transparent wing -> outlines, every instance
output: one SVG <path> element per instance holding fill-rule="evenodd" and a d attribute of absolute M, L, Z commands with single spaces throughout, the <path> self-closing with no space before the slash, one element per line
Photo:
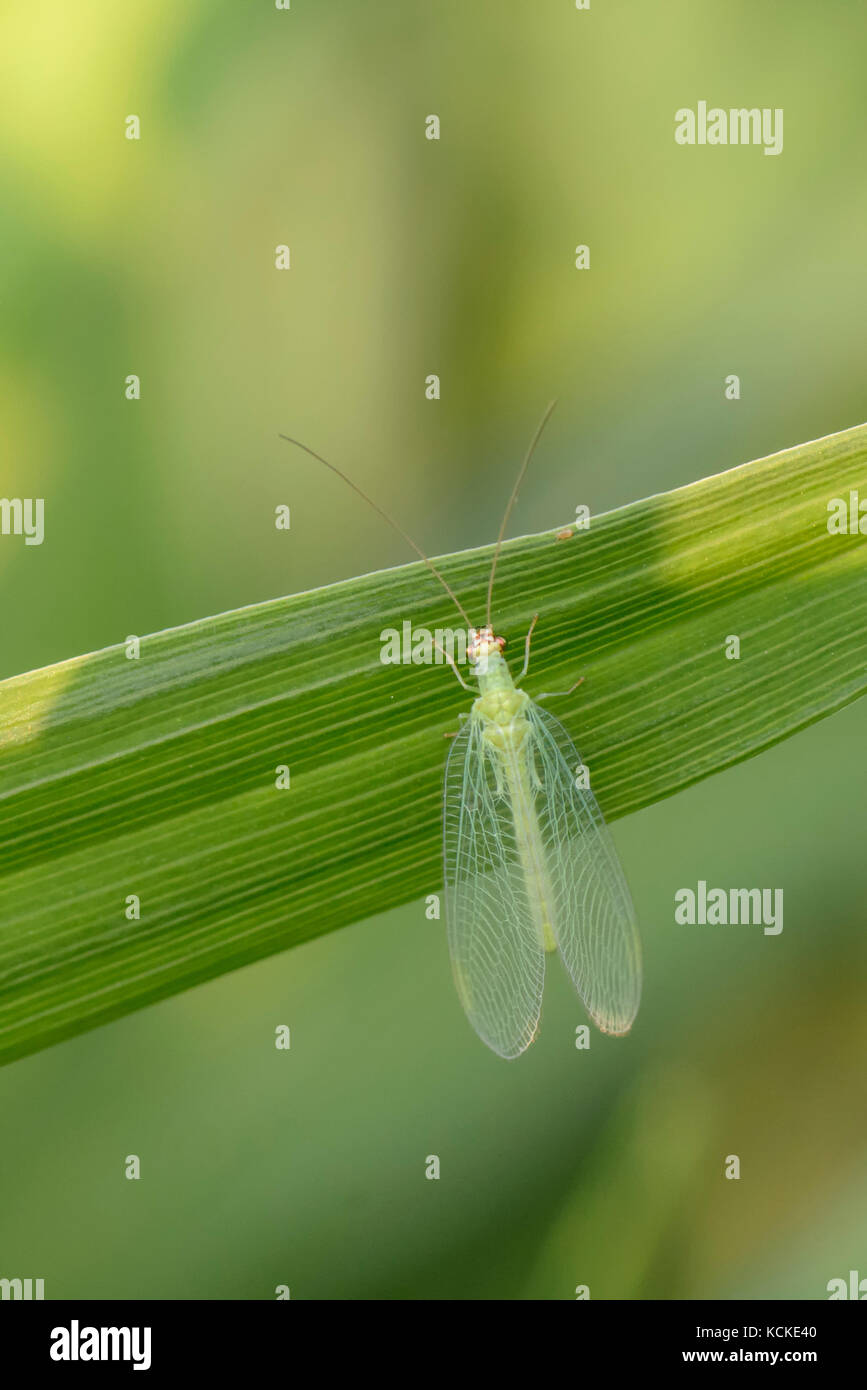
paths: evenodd
<path fill-rule="evenodd" d="M 628 1031 L 638 1010 L 641 987 L 641 955 L 635 911 L 614 845 L 592 790 L 576 785 L 576 772 L 582 762 L 565 728 L 546 710 L 530 702 L 526 712 L 533 728 L 535 765 L 540 788 L 535 801 L 552 894 L 552 924 L 559 951 L 574 984 L 595 1024 L 604 1032 L 620 1035 Z"/>
<path fill-rule="evenodd" d="M 472 714 L 453 742 L 446 767 L 444 802 L 444 859 L 448 939 L 456 987 L 467 1016 L 481 1038 L 500 1056 L 513 1059 L 526 1049 L 535 1036 L 540 1016 L 545 967 L 544 950 L 533 921 L 517 851 L 511 805 L 501 786 L 498 793 L 496 770 L 482 742 L 483 719 Z"/>

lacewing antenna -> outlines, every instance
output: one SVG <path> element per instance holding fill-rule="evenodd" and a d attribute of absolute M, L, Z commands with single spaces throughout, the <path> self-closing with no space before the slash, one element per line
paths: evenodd
<path fill-rule="evenodd" d="M 452 601 L 469 629 L 473 629 L 473 625 L 466 611 L 454 591 L 437 568 L 412 538 L 395 520 L 339 468 L 303 442 L 280 432 L 278 437 L 296 446 L 321 463 L 340 478 L 376 512 L 416 553 L 441 585 Z M 520 487 L 544 429 L 556 405 L 556 401 L 550 401 L 536 429 L 524 458 L 506 507 L 495 546 L 487 590 L 486 613 L 486 624 L 490 629 L 493 588 L 497 565 L 509 519 L 518 497 Z"/>
<path fill-rule="evenodd" d="M 413 550 L 425 564 L 442 586 L 460 613 L 468 629 L 472 629 L 473 625 L 466 611 L 451 587 L 433 563 L 402 527 L 340 469 L 301 441 L 280 433 L 278 437 L 298 447 L 321 463 L 338 476 L 376 512 Z"/>
<path fill-rule="evenodd" d="M 487 593 L 486 616 L 486 624 L 490 628 L 493 587 L 497 564 L 509 518 L 517 499 L 519 490 L 529 464 L 546 424 L 556 405 L 556 400 L 552 400 L 547 407 L 532 439 L 520 469 L 505 511 L 494 551 Z"/>

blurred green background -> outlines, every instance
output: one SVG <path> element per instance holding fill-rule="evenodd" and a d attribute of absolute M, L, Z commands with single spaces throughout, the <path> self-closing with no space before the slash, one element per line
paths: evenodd
<path fill-rule="evenodd" d="M 547 399 L 560 398 L 512 527 L 527 533 L 691 480 L 864 419 L 866 12 L 850 3 L 596 3 L 582 14 L 567 0 L 293 2 L 290 12 L 248 1 L 18 0 L 0 13 L 0 363 L 4 495 L 46 497 L 46 542 L 39 548 L 0 538 L 1 677 L 212 613 L 407 560 L 402 543 L 326 471 L 275 439 L 278 429 L 301 437 L 349 470 L 434 554 L 493 539 L 516 466 Z M 583 1011 L 559 969 L 550 971 L 540 1039 L 518 1063 L 499 1062 L 467 1027 L 451 983 L 443 928 L 415 904 L 261 963 L 6 1068 L 0 1075 L 0 1276 L 44 1277 L 47 1297 L 270 1298 L 281 1283 L 297 1298 L 571 1298 L 580 1283 L 596 1298 L 825 1297 L 827 1280 L 867 1266 L 863 810 L 865 701 L 756 759 L 614 827 L 643 925 L 647 983 L 632 1036 L 574 1049 Z M 698 103 L 785 108 L 785 152 L 676 146 L 673 112 Z M 784 888 L 785 931 L 674 925 L 673 893 L 697 883 Z M 292 505 L 291 532 L 272 526 L 279 502 Z M 575 244 L 591 245 L 591 270 L 574 270 Z M 128 1153 L 141 1155 L 142 1181 L 123 1178 Z M 141 401 L 123 399 L 127 374 L 141 376 Z M 291 1052 L 273 1048 L 279 1023 L 292 1027 Z M 292 270 L 274 269 L 277 244 L 290 244 Z M 724 377 L 740 375 L 742 399 L 724 399 Z M 440 1155 L 441 1181 L 424 1179 L 426 1155 Z M 442 399 L 425 400 L 427 374 L 440 374 Z M 440 142 L 423 138 L 428 114 L 441 117 Z M 740 1182 L 722 1176 L 730 1153 L 741 1156 Z M 141 117 L 141 141 L 123 138 L 130 113 Z"/>

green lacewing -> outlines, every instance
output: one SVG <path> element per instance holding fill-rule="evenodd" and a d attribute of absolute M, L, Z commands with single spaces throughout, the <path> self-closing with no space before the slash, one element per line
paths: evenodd
<path fill-rule="evenodd" d="M 635 910 L 616 850 L 572 739 L 553 715 L 516 684 L 503 652 L 506 640 L 495 633 L 491 618 L 494 577 L 508 521 L 533 452 L 553 407 L 551 402 L 538 427 L 520 469 L 500 527 L 488 582 L 486 624 L 476 628 L 446 579 L 402 528 L 342 472 L 306 445 L 281 434 L 336 473 L 400 534 L 438 579 L 468 626 L 467 658 L 475 686 L 467 685 L 450 654 L 442 652 L 463 687 L 476 697 L 449 751 L 445 771 L 443 809 L 443 847 L 447 932 L 454 979 L 461 1003 L 477 1035 L 498 1055 L 509 1060 L 523 1053 L 538 1033 L 547 957 L 558 953 L 593 1022 L 604 1032 L 618 1036 L 628 1032 L 636 1015 L 641 993 L 641 954 Z M 527 674 L 534 618 L 525 640 L 525 658 L 518 682 Z"/>

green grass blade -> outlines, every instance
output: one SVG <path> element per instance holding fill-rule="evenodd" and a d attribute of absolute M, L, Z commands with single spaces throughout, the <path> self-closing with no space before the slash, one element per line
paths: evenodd
<path fill-rule="evenodd" d="M 216 975 L 440 888 L 440 817 L 444 738 L 469 700 L 445 667 L 381 665 L 380 632 L 405 621 L 430 628 L 453 626 L 455 617 L 424 565 L 413 564 L 144 637 L 139 660 L 128 660 L 121 645 L 0 683 L 0 1061 L 22 1055 Z M 534 611 L 540 611 L 527 690 L 566 688 L 582 673 L 586 680 L 570 698 L 551 704 L 575 737 L 609 820 L 650 804 L 783 739 L 857 697 L 867 689 L 867 536 L 828 534 L 827 503 L 856 489 L 867 501 L 867 426 L 860 426 L 593 519 L 590 530 L 563 541 L 548 533 L 507 543 L 498 570 L 494 621 L 515 655 Z M 436 562 L 481 623 L 490 547 Z M 141 899 L 141 920 L 127 921 L 124 904 L 131 893 Z M 725 643 L 732 634 L 741 640 L 740 660 L 726 660 Z M 291 767 L 291 789 L 274 788 L 279 764 Z"/>

